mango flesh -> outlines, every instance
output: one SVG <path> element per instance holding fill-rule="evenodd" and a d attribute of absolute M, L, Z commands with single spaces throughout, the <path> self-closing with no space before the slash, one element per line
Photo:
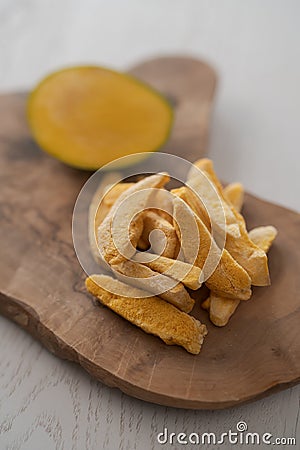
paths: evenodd
<path fill-rule="evenodd" d="M 29 96 L 27 108 L 27 117 L 33 136 L 41 148 L 53 156 L 70 165 L 80 168 L 92 170 L 97 169 L 115 159 L 133 153 L 154 151 L 160 148 L 167 139 L 171 128 L 173 116 L 169 103 L 158 93 L 133 77 L 100 67 L 71 67 L 54 73 L 42 80 Z"/>

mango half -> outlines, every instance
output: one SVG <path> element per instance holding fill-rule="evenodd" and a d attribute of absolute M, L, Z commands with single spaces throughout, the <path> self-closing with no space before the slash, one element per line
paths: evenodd
<path fill-rule="evenodd" d="M 131 76 L 101 67 L 93 66 L 82 66 L 64 69 L 51 74 L 41 81 L 29 96 L 27 106 L 27 114 L 28 122 L 34 138 L 43 150 L 65 163 L 74 167 L 90 170 L 95 170 L 117 158 L 133 153 L 154 151 L 162 147 L 169 135 L 173 118 L 172 108 L 164 97 L 147 85 Z"/>

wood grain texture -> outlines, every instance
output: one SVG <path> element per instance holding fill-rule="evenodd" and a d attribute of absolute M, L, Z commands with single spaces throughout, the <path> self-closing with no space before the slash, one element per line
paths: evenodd
<path fill-rule="evenodd" d="M 169 100 L 175 109 L 174 125 L 170 136 L 164 148 L 164 152 L 175 154 L 193 162 L 200 156 L 206 153 L 208 144 L 210 119 L 213 104 L 212 100 L 216 85 L 216 74 L 212 67 L 201 61 L 188 57 L 162 57 L 146 61 L 134 67 L 130 72 L 135 76 L 142 79 L 164 94 Z"/>
<path fill-rule="evenodd" d="M 10 353 L 4 353 L 0 361 L 0 448 L 7 450 L 39 450 L 43 443 L 43 449 L 52 450 L 108 450 L 181 449 L 179 445 L 160 445 L 157 441 L 157 435 L 166 426 L 170 432 L 184 432 L 188 433 L 213 431 L 219 434 L 235 428 L 236 423 L 241 420 L 247 421 L 249 431 L 261 433 L 269 432 L 276 436 L 299 436 L 300 431 L 299 408 L 299 386 L 250 404 L 218 411 L 198 411 L 176 409 L 152 404 L 129 397 L 116 389 L 110 389 L 87 374 L 77 365 L 59 359 L 44 350 L 42 346 L 19 327 L 0 316 L 0 331 L 1 347 L 10 349 Z M 229 444 L 212 447 L 218 450 L 232 450 L 250 447 L 246 445 L 242 447 Z M 211 444 L 200 447 L 206 450 L 212 449 Z M 262 446 L 258 448 L 266 449 L 271 446 Z"/>
<path fill-rule="evenodd" d="M 48 348 L 59 356 L 79 362 L 87 371 L 110 386 L 116 386 L 128 394 L 158 403 L 189 408 L 218 408 L 240 403 L 275 389 L 287 387 L 299 379 L 299 343 L 297 339 L 297 325 L 299 321 L 299 256 L 296 252 L 299 227 L 299 215 L 249 196 L 246 201 L 246 215 L 250 227 L 271 223 L 279 228 L 279 237 L 270 255 L 273 284 L 271 288 L 256 290 L 251 304 L 243 304 L 227 329 L 217 329 L 208 323 L 209 333 L 202 353 L 195 358 L 179 348 L 167 347 L 156 338 L 146 335 L 106 309 L 99 306 L 85 293 L 83 281 L 84 277 L 75 256 L 71 240 L 71 212 L 77 195 L 88 174 L 68 168 L 40 152 L 30 139 L 24 119 L 24 96 L 9 96 L 1 98 L 0 109 L 1 162 L 3 185 L 1 196 L 2 232 L 1 286 L 1 311 L 39 339 Z M 195 315 L 207 321 L 203 312 L 196 308 Z"/>

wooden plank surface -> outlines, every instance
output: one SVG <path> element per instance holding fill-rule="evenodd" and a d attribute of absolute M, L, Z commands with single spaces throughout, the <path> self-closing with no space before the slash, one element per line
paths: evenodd
<path fill-rule="evenodd" d="M 121 69 L 125 68 L 145 55 L 182 51 L 206 58 L 216 64 L 221 77 L 213 124 L 212 140 L 209 151 L 224 179 L 230 181 L 239 180 L 258 195 L 299 210 L 299 154 L 297 145 L 300 135 L 297 112 L 300 106 L 298 87 L 300 60 L 296 57 L 299 39 L 299 2 L 293 1 L 288 9 L 284 1 L 267 0 L 264 9 L 257 0 L 247 3 L 234 0 L 225 3 L 189 0 L 183 9 L 181 3 L 170 0 L 163 2 L 149 2 L 141 8 L 138 0 L 107 2 L 88 0 L 82 4 L 67 0 L 16 2 L 2 0 L 0 7 L 2 69 L 0 73 L 1 91 L 13 91 L 31 86 L 46 73 L 63 65 L 84 62 L 96 62 Z M 127 449 L 163 448 L 155 442 L 156 431 L 162 423 L 172 431 L 210 430 L 220 433 L 235 425 L 238 420 L 247 420 L 250 429 L 262 432 L 269 430 L 275 435 L 300 435 L 299 407 L 300 385 L 250 404 L 222 411 L 190 411 L 157 406 L 134 399 L 93 380 L 81 368 L 53 356 L 18 326 L 0 315 L 0 338 L 1 346 L 0 369 L 0 448 L 40 450 L 42 441 L 44 450 L 62 449 L 69 450 L 122 448 Z M 218 449 L 235 450 L 237 445 L 222 445 Z"/>
<path fill-rule="evenodd" d="M 198 306 L 193 313 L 208 324 L 209 334 L 200 356 L 192 356 L 179 348 L 166 346 L 156 338 L 145 334 L 106 309 L 97 306 L 86 293 L 83 282 L 84 275 L 75 257 L 71 239 L 71 214 L 76 197 L 88 174 L 65 166 L 44 154 L 32 143 L 24 118 L 25 96 L 16 95 L 1 98 L 1 148 L 3 188 L 1 194 L 2 225 L 1 232 L 3 236 L 1 274 L 1 311 L 25 328 L 58 356 L 78 362 L 96 378 L 133 396 L 161 404 L 190 408 L 223 408 L 249 400 L 275 390 L 285 388 L 299 380 L 300 373 L 299 342 L 297 338 L 297 325 L 299 321 L 299 249 L 297 245 L 300 215 L 249 196 L 246 200 L 245 212 L 249 227 L 272 223 L 279 229 L 279 237 L 270 254 L 270 264 L 273 281 L 271 288 L 255 290 L 251 304 L 243 304 L 227 328 L 221 329 L 212 326 Z M 167 95 L 175 100 L 177 110 L 187 102 L 190 106 L 186 114 L 197 113 L 197 105 L 206 104 L 203 123 L 200 127 L 203 139 L 196 139 L 201 143 L 205 142 L 210 109 L 207 105 L 212 97 L 215 81 L 212 70 L 193 60 L 173 58 L 153 61 L 135 69 L 140 74 L 147 73 L 148 82 L 153 76 L 153 84 L 165 77 L 168 81 L 175 69 L 178 78 L 173 87 L 167 80 L 160 88 L 168 88 Z M 197 147 L 189 135 L 180 132 L 188 122 L 180 112 L 171 141 L 183 135 L 184 157 L 194 160 Z M 200 80 L 195 106 L 191 108 L 192 96 L 180 81 L 180 67 L 184 68 L 182 77 L 187 81 L 190 72 L 190 85 Z M 197 150 L 200 155 L 204 145 Z"/>
<path fill-rule="evenodd" d="M 193 411 L 160 406 L 129 397 L 118 390 L 109 388 L 88 375 L 78 365 L 61 360 L 48 352 L 27 333 L 7 319 L 0 317 L 0 327 L 1 347 L 10 349 L 9 353 L 4 354 L 0 362 L 0 382 L 1 396 L 0 435 L 1 449 L 39 450 L 42 442 L 45 449 L 74 450 L 125 449 L 129 450 L 158 449 L 179 450 L 183 446 L 158 444 L 157 435 L 166 426 L 170 432 L 202 433 L 212 431 L 219 435 L 231 429 L 235 431 L 237 423 L 242 420 L 248 424 L 249 431 L 261 433 L 270 432 L 274 437 L 287 436 L 299 436 L 300 429 L 299 410 L 299 386 L 273 395 L 250 404 L 218 411 Z M 229 443 L 213 447 L 217 450 L 233 450 L 240 447 Z M 202 449 L 209 450 L 213 446 L 203 445 Z M 287 446 L 282 448 L 292 449 L 297 447 Z M 271 447 L 261 445 L 262 450 Z M 240 448 L 250 448 L 246 446 Z"/>

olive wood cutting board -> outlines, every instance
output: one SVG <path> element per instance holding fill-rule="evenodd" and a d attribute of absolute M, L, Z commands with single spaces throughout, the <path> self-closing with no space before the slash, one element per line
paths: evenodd
<path fill-rule="evenodd" d="M 27 330 L 57 356 L 76 362 L 97 379 L 128 394 L 147 401 L 178 407 L 200 409 L 213 409 L 229 407 L 289 387 L 300 380 L 300 349 L 299 334 L 300 312 L 300 252 L 299 245 L 300 217 L 295 213 L 247 194 L 245 202 L 244 213 L 249 227 L 272 224 L 278 228 L 279 234 L 269 254 L 272 285 L 267 288 L 255 288 L 252 300 L 242 303 L 228 325 L 219 329 L 209 322 L 206 312 L 197 305 L 192 313 L 207 325 L 209 332 L 200 354 L 195 356 L 176 346 L 168 346 L 154 336 L 148 335 L 96 302 L 85 290 L 84 282 L 85 276 L 78 262 L 72 245 L 71 224 L 74 202 L 89 173 L 70 168 L 43 153 L 33 142 L 27 127 L 25 117 L 26 94 L 0 96 L 1 244 L 0 277 L 0 312 Z M 187 58 L 160 58 L 145 63 L 133 69 L 133 73 L 163 92 L 175 107 L 175 127 L 164 151 L 176 153 L 192 161 L 205 154 L 209 117 L 216 79 L 213 70 L 201 62 Z"/>

